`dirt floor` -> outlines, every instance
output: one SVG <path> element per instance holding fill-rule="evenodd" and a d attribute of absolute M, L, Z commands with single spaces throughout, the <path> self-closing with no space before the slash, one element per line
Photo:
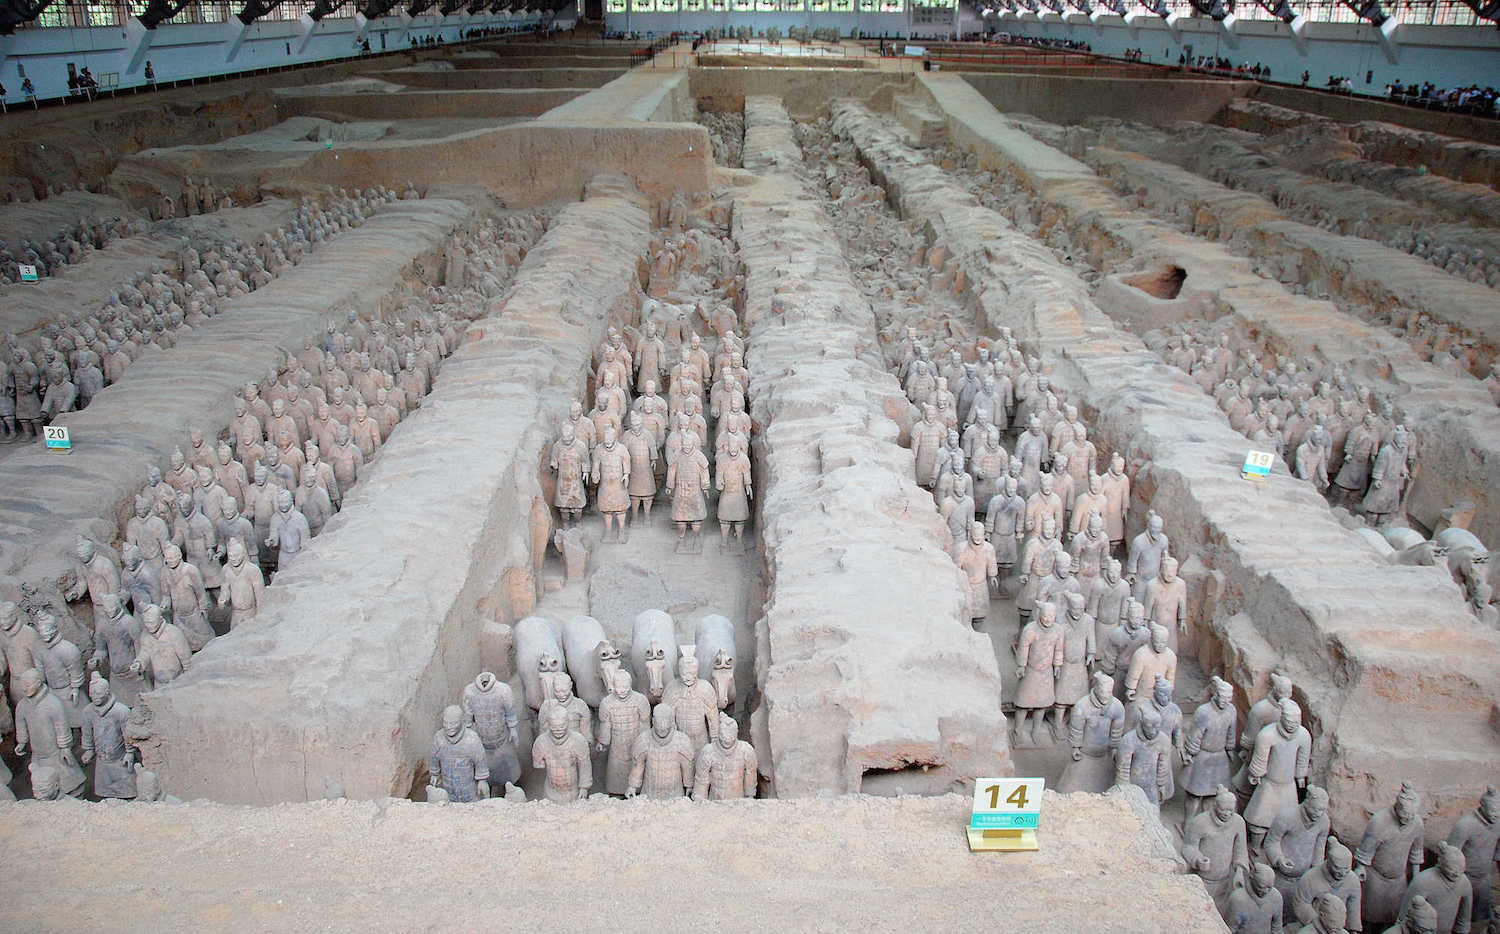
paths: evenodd
<path fill-rule="evenodd" d="M 1058 796 L 1046 794 L 1038 853 L 970 854 L 963 834 L 971 802 L 959 796 L 711 803 L 596 800 L 568 808 L 548 804 L 439 806 L 399 801 L 314 803 L 266 808 L 25 802 L 0 806 L 0 860 L 6 868 L 5 927 L 12 930 L 195 931 L 205 929 L 329 931 L 658 931 L 710 927 L 716 931 L 1003 930 L 1037 932 L 1217 932 L 1225 930 L 1197 878 L 1170 874 L 1147 854 L 1139 823 L 1122 800 L 1100 796 Z M 88 847 L 60 845 L 87 837 Z"/>

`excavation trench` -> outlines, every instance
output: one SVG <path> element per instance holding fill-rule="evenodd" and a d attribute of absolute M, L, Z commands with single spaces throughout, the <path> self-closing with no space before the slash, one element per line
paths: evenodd
<path fill-rule="evenodd" d="M 10 533 L 3 563 L 6 597 L 31 611 L 47 607 L 66 621 L 70 615 L 63 592 L 74 578 L 74 543 L 81 536 L 108 547 L 118 541 L 149 467 L 166 467 L 173 449 L 190 450 L 190 429 L 215 438 L 231 422 L 233 397 L 247 383 L 262 379 L 292 349 L 322 334 L 332 308 L 350 308 L 370 317 L 384 317 L 388 303 L 409 281 L 431 275 L 441 262 L 442 247 L 452 233 L 473 220 L 469 208 L 455 201 L 436 199 L 387 205 L 361 226 L 335 239 L 265 286 L 228 303 L 226 311 L 186 333 L 170 348 L 156 352 L 95 396 L 87 408 L 59 417 L 75 439 L 72 454 L 62 461 L 33 444 L 8 450 L 0 469 L 6 496 L 0 500 L 0 516 Z M 81 645 L 92 644 L 92 634 L 86 624 L 64 635 Z"/>
<path fill-rule="evenodd" d="M 1486 540 L 1500 527 L 1500 503 L 1493 494 L 1500 479 L 1500 428 L 1488 390 L 1465 374 L 1445 371 L 1421 358 L 1407 336 L 1416 333 L 1414 315 L 1389 331 L 1332 304 L 1292 293 L 1256 273 L 1257 266 L 1220 245 L 1179 231 L 1156 219 L 1174 221 L 1187 230 L 1233 231 L 1267 272 L 1310 284 L 1308 258 L 1316 265 L 1343 249 L 1358 254 L 1339 268 L 1361 269 L 1372 284 L 1389 281 L 1388 296 L 1400 295 L 1397 311 L 1463 315 L 1470 324 L 1478 320 L 1466 309 L 1488 307 L 1492 290 L 1454 278 L 1390 249 L 1281 220 L 1277 209 L 1264 199 L 1230 190 L 1179 168 L 1130 153 L 1093 147 L 1086 158 L 1103 177 L 1043 144 L 1039 139 L 1079 135 L 1038 121 L 999 121 L 1034 137 L 1024 149 L 1011 142 L 1014 153 L 1038 153 L 1022 162 L 996 151 L 981 137 L 971 151 L 1012 188 L 1006 209 L 1017 222 L 1035 223 L 1099 269 L 1127 271 L 1171 262 L 1193 273 L 1178 298 L 1168 301 L 1133 288 L 1124 277 L 1106 276 L 1096 294 L 1119 324 L 1141 335 L 1165 326 L 1185 328 L 1204 319 L 1229 318 L 1242 337 L 1267 353 L 1318 359 L 1337 366 L 1393 403 L 1393 417 L 1414 431 L 1423 467 L 1411 482 L 1405 508 L 1423 527 L 1436 527 L 1446 510 L 1463 501 L 1475 502 L 1474 532 Z M 1282 244 L 1291 233 L 1318 241 L 1317 248 Z M 1369 294 L 1347 306 L 1381 305 Z M 1042 153 L 1054 154 L 1045 170 L 1037 170 Z M 1449 293 L 1470 295 L 1466 302 L 1454 306 Z M 1157 216 L 1131 208 L 1138 201 Z M 1376 256 L 1388 256 L 1389 264 L 1376 264 Z"/>
<path fill-rule="evenodd" d="M 144 697 L 138 716 L 143 758 L 178 796 L 260 804 L 322 797 L 331 786 L 353 797 L 373 798 L 407 793 L 442 712 L 479 671 L 482 630 L 487 622 L 514 622 L 535 609 L 551 523 L 537 468 L 571 396 L 582 389 L 591 356 L 607 325 L 634 308 L 651 228 L 646 203 L 627 180 L 602 175 L 591 184 L 583 201 L 568 206 L 520 266 L 513 288 L 465 332 L 432 393 L 388 443 L 333 523 L 276 580 L 254 622 L 208 644 L 181 678 Z"/>
<path fill-rule="evenodd" d="M 1489 729 L 1494 674 L 1473 665 L 1474 654 L 1494 652 L 1494 636 L 1474 630 L 1456 586 L 1427 569 L 1387 567 L 1336 521 L 1310 486 L 1278 471 L 1262 486 L 1238 479 L 1245 443 L 1197 386 L 1160 360 L 1101 311 L 1078 275 L 898 139 L 882 120 L 856 104 L 835 103 L 835 129 L 851 139 L 905 216 L 926 222 L 929 241 L 947 247 L 965 278 L 963 298 L 989 327 L 1010 326 L 1017 337 L 1037 350 L 1101 436 L 1094 440 L 1144 465 L 1134 476 L 1141 498 L 1165 518 L 1171 539 L 1205 564 L 1195 577 L 1192 620 L 1200 657 L 1223 669 L 1245 695 L 1257 698 L 1272 667 L 1291 671 L 1317 742 L 1313 763 L 1336 803 L 1334 823 L 1349 833 L 1403 778 L 1463 775 L 1481 785 L 1500 757 Z M 1063 201 L 1089 177 L 1006 122 L 961 81 L 922 79 L 947 117 L 953 140 L 977 152 L 984 164 L 1006 166 L 1050 200 Z M 1399 708 L 1411 731 L 1398 746 L 1369 728 L 1394 683 L 1427 700 Z M 1430 676 L 1443 670 L 1441 687 Z"/>
<path fill-rule="evenodd" d="M 549 698 L 550 657 L 570 676 L 574 693 L 595 715 L 585 729 L 592 740 L 601 738 L 601 700 L 613 690 L 613 666 L 600 663 L 601 642 L 619 653 L 618 669 L 632 675 L 631 688 L 659 705 L 683 658 L 697 658 L 701 681 L 714 687 L 722 711 L 735 719 L 739 737 L 750 737 L 750 714 L 757 702 L 754 621 L 764 597 L 756 554 L 755 524 L 740 532 L 721 524 L 731 512 L 725 496 L 710 485 L 706 498 L 707 518 L 697 532 L 674 523 L 674 500 L 665 490 L 669 457 L 680 458 L 676 427 L 661 443 L 651 474 L 655 494 L 650 503 L 633 501 L 624 535 L 601 515 L 601 488 L 589 480 L 586 507 L 579 521 L 551 509 L 555 530 L 538 571 L 539 597 L 522 621 L 502 617 L 485 625 L 479 645 L 479 665 L 509 683 L 518 707 L 518 786 L 530 799 L 545 796 L 545 773 L 532 765 L 531 744 L 546 731 L 537 707 Z M 698 444 L 715 478 L 725 477 L 731 439 L 749 443 L 743 414 L 734 414 L 729 381 L 737 337 L 723 333 L 735 325 L 740 272 L 723 205 L 710 204 L 689 215 L 681 202 L 660 206 L 665 225 L 657 227 L 642 261 L 644 294 L 612 313 L 607 337 L 593 349 L 593 372 L 568 394 L 585 412 L 577 422 L 560 417 L 534 465 L 545 504 L 557 504 L 570 462 L 555 446 L 563 427 L 592 434 L 596 446 L 612 419 L 592 404 L 619 382 L 604 383 L 622 349 L 631 353 L 628 407 L 651 433 L 652 408 L 643 397 L 647 379 L 671 385 L 656 396 L 689 416 L 704 415 Z M 732 364 L 697 394 L 678 382 L 675 364 L 695 339 L 712 359 Z M 593 791 L 619 795 L 626 789 L 608 771 L 619 749 L 592 753 Z M 412 797 L 424 801 L 429 775 L 425 761 L 418 766 Z M 636 734 L 610 736 L 610 745 L 622 744 L 627 762 Z M 646 660 L 653 646 L 664 655 L 659 670 Z M 493 794 L 501 794 L 503 780 L 492 775 Z"/>

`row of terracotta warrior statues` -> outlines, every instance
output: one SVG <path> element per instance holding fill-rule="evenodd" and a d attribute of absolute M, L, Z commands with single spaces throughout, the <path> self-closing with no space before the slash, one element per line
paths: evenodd
<path fill-rule="evenodd" d="M 648 299 L 643 309 L 643 328 L 629 335 L 611 327 L 594 373 L 594 407 L 585 413 L 582 403 L 573 403 L 548 460 L 556 479 L 553 501 L 566 523 L 576 524 L 590 500 L 604 517 L 606 537 L 615 529 L 616 541 L 626 541 L 628 515 L 648 517 L 658 491 L 670 497 L 681 550 L 701 550 L 701 528 L 708 515 L 708 500 L 716 496 L 716 516 L 721 528 L 721 551 L 732 541 L 740 548 L 753 494 L 749 448 L 750 418 L 745 406 L 749 374 L 744 364 L 745 343 L 735 330 L 737 322 L 732 306 L 723 302 L 710 319 L 719 329 L 711 345 L 689 327 L 674 324 L 675 360 L 663 336 L 661 303 Z M 663 380 L 669 388 L 665 398 L 658 392 Z M 710 448 L 709 419 L 715 428 Z"/>
<path fill-rule="evenodd" d="M 80 538 L 75 571 L 63 594 L 68 600 L 90 599 L 93 631 L 85 630 L 87 654 L 58 632 L 58 619 L 45 609 L 32 618 L 13 604 L 0 605 L 1 674 L 8 673 L 15 732 L 34 776 L 57 777 L 57 794 L 79 793 L 86 779 L 73 752 L 75 729 L 89 750 L 90 718 L 96 710 L 110 716 L 100 741 L 93 793 L 98 797 L 133 797 L 130 767 L 136 756 L 122 729 L 139 694 L 181 676 L 195 654 L 217 634 L 256 615 L 268 576 L 298 555 L 339 509 L 396 422 L 422 404 L 442 361 L 458 344 L 456 325 L 483 311 L 477 295 L 431 287 L 408 296 L 389 318 L 368 320 L 353 311 L 329 322 L 323 337 L 284 357 L 261 382 L 246 383 L 234 400 L 235 417 L 214 445 L 199 430 L 189 432 L 189 451 L 175 450 L 168 470 L 152 467 L 122 534 L 118 561 L 111 548 Z M 467 263 L 505 279 L 545 230 L 538 216 L 514 214 L 499 225 L 487 225 L 466 243 Z M 5 732 L 12 728 L 11 706 L 0 702 Z M 98 678 L 106 693 L 97 699 L 90 678 Z"/>
<path fill-rule="evenodd" d="M 317 203 L 304 198 L 291 224 L 263 237 L 255 248 L 235 238 L 222 245 L 202 235 L 180 248 L 178 268 L 170 272 L 158 267 L 130 278 L 97 310 L 41 323 L 34 335 L 24 340 L 8 334 L 0 372 L 0 441 L 33 438 L 58 415 L 86 407 L 99 392 L 118 381 L 133 363 L 152 352 L 172 348 L 181 338 L 231 307 L 230 301 L 265 285 L 326 241 L 360 225 L 391 195 L 369 189 L 351 195 L 340 193 Z"/>
<path fill-rule="evenodd" d="M 130 221 L 117 216 L 109 219 L 81 217 L 75 225 L 61 229 L 38 244 L 25 237 L 21 237 L 14 252 L 4 240 L 0 240 L 0 284 L 7 285 L 31 280 L 22 278 L 21 264 L 35 268 L 29 272 L 38 281 L 58 274 L 65 266 L 80 263 L 93 251 L 103 249 L 116 240 L 145 231 L 145 222 L 137 220 Z"/>
<path fill-rule="evenodd" d="M 1428 934 L 1481 931 L 1494 920 L 1490 893 L 1500 849 L 1500 792 L 1489 788 L 1474 811 L 1459 818 L 1437 851 L 1435 864 L 1427 869 L 1420 795 L 1405 783 L 1392 806 L 1373 813 L 1353 851 L 1330 833 L 1328 793 L 1308 782 L 1313 744 L 1288 676 L 1273 673 L 1268 694 L 1252 706 L 1242 729 L 1229 682 L 1213 677 L 1209 697 L 1187 720 L 1171 698 L 1171 682 L 1157 674 L 1152 699 L 1121 704 L 1105 674 L 1095 673 L 1092 691 L 1071 709 L 1068 734 L 1071 757 L 1058 791 L 1101 791 L 1112 784 L 1134 784 L 1158 804 L 1175 795 L 1178 765 L 1186 804 L 1180 852 L 1189 869 L 1201 877 L 1230 929 L 1238 934 L 1268 934 L 1285 930 L 1330 934 L 1346 931 L 1386 931 Z"/>
<path fill-rule="evenodd" d="M 637 616 L 629 658 L 607 639 L 600 624 L 590 617 L 574 617 L 559 632 L 549 620 L 531 616 L 515 626 L 515 653 L 521 697 L 491 672 L 482 672 L 444 712 L 442 727 L 435 732 L 429 759 L 429 801 L 473 802 L 503 787 L 508 800 L 524 799 L 518 750 L 522 713 L 534 732 L 530 765 L 541 774 L 544 797 L 555 804 L 583 800 L 594 790 L 621 797 L 672 798 L 690 794 L 696 799 L 755 797 L 758 781 L 756 752 L 750 744 L 738 739 L 738 723 L 730 713 L 736 702 L 733 624 L 722 616 L 707 616 L 698 624 L 696 644 L 678 647 L 671 616 L 653 609 Z M 706 660 L 712 680 L 700 680 L 700 669 Z"/>
<path fill-rule="evenodd" d="M 1398 564 L 1445 564 L 1453 579 L 1464 588 L 1475 615 L 1491 626 L 1500 625 L 1500 612 L 1492 605 L 1494 586 L 1490 578 L 1489 549 L 1460 524 L 1437 529 L 1430 542 L 1407 524 L 1406 501 L 1420 474 L 1415 436 L 1400 422 L 1391 401 L 1381 399 L 1341 368 L 1260 353 L 1251 345 L 1236 347 L 1234 337 L 1224 332 L 1214 340 L 1197 331 L 1177 327 L 1151 342 L 1165 360 L 1189 373 L 1223 408 L 1231 426 L 1245 434 L 1254 447 L 1280 456 L 1295 475 L 1315 485 L 1336 506 L 1345 506 L 1378 528 L 1379 535 L 1367 529 L 1357 530 L 1384 556 Z M 1472 504 L 1458 504 L 1444 517 L 1458 523 L 1472 516 Z"/>

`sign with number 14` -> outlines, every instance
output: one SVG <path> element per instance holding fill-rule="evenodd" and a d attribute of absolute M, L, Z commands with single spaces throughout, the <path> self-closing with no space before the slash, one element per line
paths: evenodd
<path fill-rule="evenodd" d="M 1044 780 L 1040 778 L 981 778 L 976 781 L 970 826 L 966 830 L 971 851 L 1025 851 L 1038 849 L 1035 831 L 1039 826 Z"/>
<path fill-rule="evenodd" d="M 1040 778 L 996 778 L 977 780 L 970 826 L 976 829 L 998 828 L 1009 829 L 1037 829 L 1044 781 Z"/>

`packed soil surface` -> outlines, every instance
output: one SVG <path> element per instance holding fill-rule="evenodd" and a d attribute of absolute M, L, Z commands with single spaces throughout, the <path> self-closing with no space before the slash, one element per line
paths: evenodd
<path fill-rule="evenodd" d="M 711 927 L 715 931 L 832 931 L 1223 932 L 1203 885 L 1150 855 L 1140 822 L 1118 797 L 1048 794 L 1043 805 L 1039 852 L 971 854 L 964 835 L 971 801 L 961 796 L 708 802 L 593 799 L 567 808 L 539 802 L 436 806 L 400 800 L 320 802 L 260 808 L 214 805 L 43 803 L 0 804 L 0 859 L 6 867 L 5 924 L 12 930 L 200 931 L 204 929 L 331 931 L 403 930 L 656 931 Z"/>

